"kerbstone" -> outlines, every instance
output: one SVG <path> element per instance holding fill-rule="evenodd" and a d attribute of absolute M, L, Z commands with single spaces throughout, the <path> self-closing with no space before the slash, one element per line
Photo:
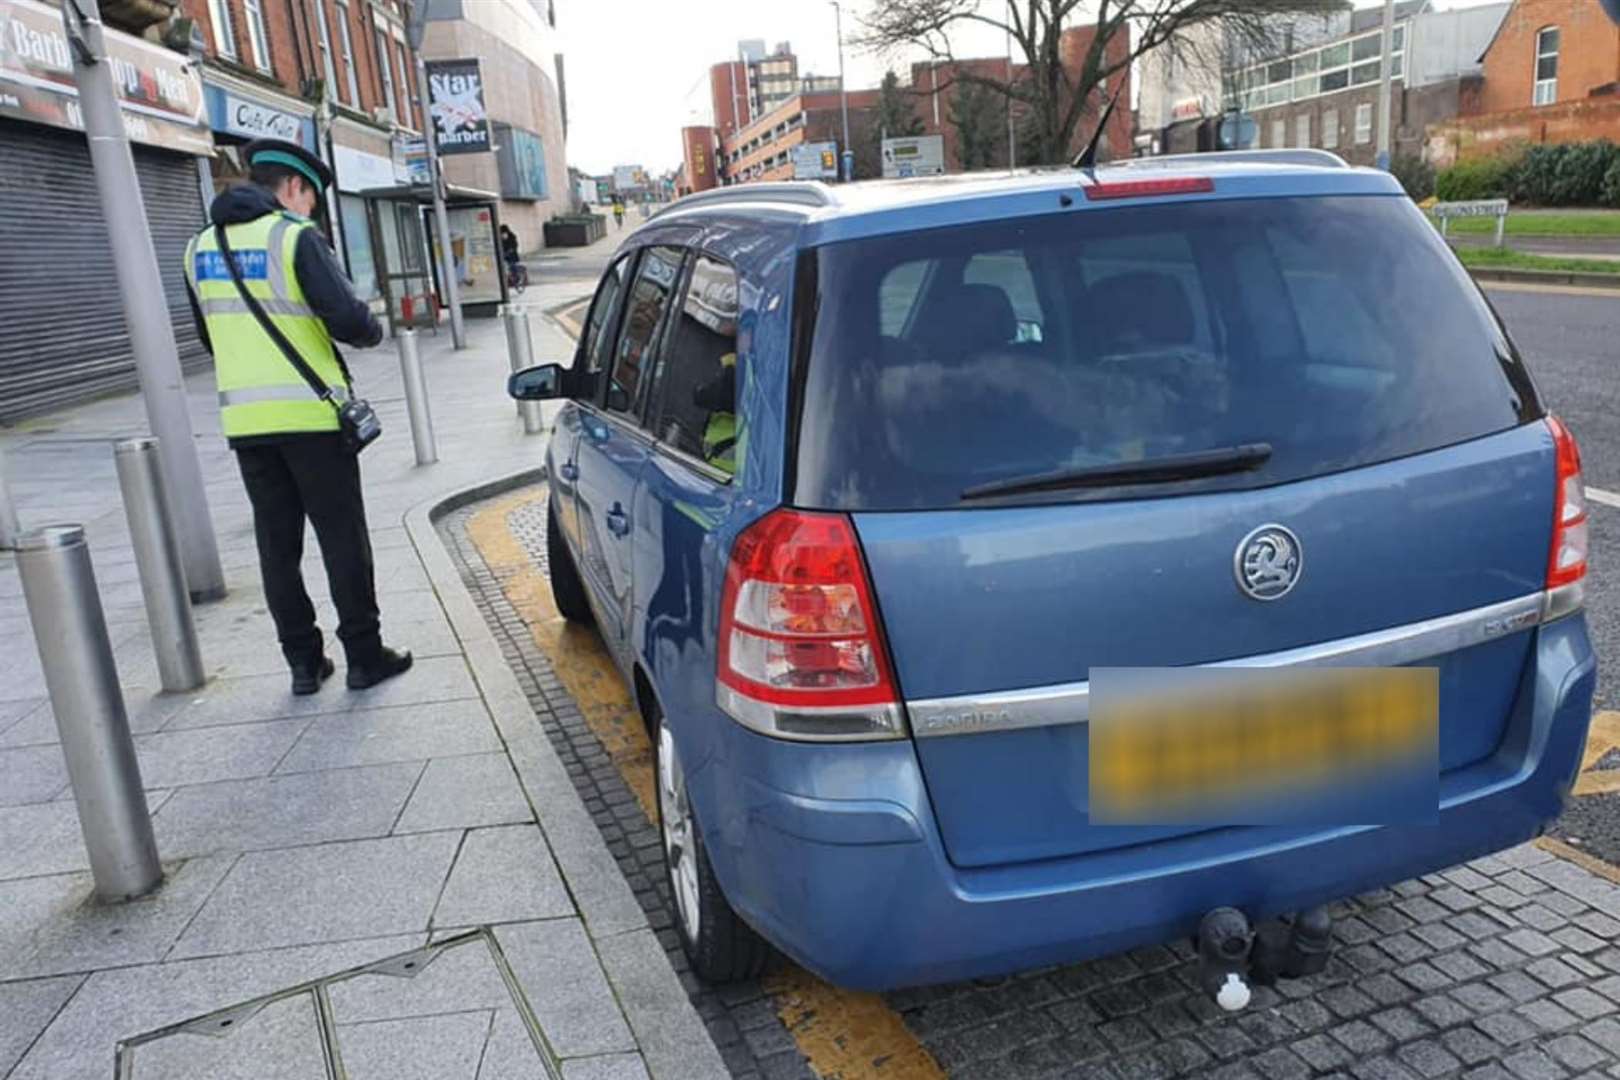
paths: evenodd
<path fill-rule="evenodd" d="M 654 1080 L 723 1080 L 727 1075 L 724 1065 L 704 1034 L 702 1022 L 686 998 L 652 930 L 640 930 L 601 939 L 598 944 L 601 962 L 640 1046 Z M 1050 1028 L 1047 1035 L 1059 1035 L 1060 1029 L 1044 1013 L 1018 1013 L 1012 1020 L 1043 1020 Z M 1033 1042 L 1037 1036 L 1026 1030 L 1018 1035 L 1021 1043 Z"/>

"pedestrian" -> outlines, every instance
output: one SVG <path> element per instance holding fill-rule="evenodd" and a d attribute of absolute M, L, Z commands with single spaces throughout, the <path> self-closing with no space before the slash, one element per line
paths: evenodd
<path fill-rule="evenodd" d="M 515 265 L 520 259 L 519 241 L 514 231 L 507 224 L 502 224 L 500 228 L 500 241 L 503 257 L 509 267 Z"/>
<path fill-rule="evenodd" d="M 625 207 L 622 201 L 616 199 L 613 204 L 613 212 L 617 228 L 622 230 L 625 213 Z"/>
<path fill-rule="evenodd" d="M 358 456 L 339 428 L 338 403 L 352 399 L 352 378 L 333 341 L 369 348 L 381 342 L 382 329 L 367 305 L 358 298 L 321 231 L 311 221 L 333 179 L 329 167 L 297 143 L 262 138 L 243 149 L 250 180 L 219 194 L 210 208 L 210 223 L 187 244 L 185 271 L 199 335 L 214 358 L 224 434 L 236 456 L 252 509 L 264 591 L 285 659 L 291 669 L 293 694 L 312 694 L 334 673 L 301 572 L 306 518 L 315 528 L 338 617 L 337 636 L 346 654 L 348 688 L 364 690 L 411 668 L 412 655 L 383 646 Z M 296 353 L 309 373 L 303 373 L 268 330 L 266 321 Z M 221 231 L 236 268 L 234 275 L 218 240 Z M 317 380 L 332 392 L 326 400 L 313 387 Z"/>

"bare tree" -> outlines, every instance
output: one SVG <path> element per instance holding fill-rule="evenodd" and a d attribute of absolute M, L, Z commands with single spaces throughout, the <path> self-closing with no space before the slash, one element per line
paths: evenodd
<path fill-rule="evenodd" d="M 980 67 L 953 67 L 952 81 L 988 88 L 1012 100 L 1014 110 L 1025 115 L 1038 163 L 1055 164 L 1070 159 L 1083 118 L 1101 116 L 1111 98 L 1119 93 L 1134 62 L 1153 49 L 1186 49 L 1187 30 L 1220 25 L 1229 50 L 1248 55 L 1263 55 L 1277 47 L 1283 31 L 1300 15 L 1326 15 L 1348 8 L 1347 0 L 876 0 L 861 19 L 860 46 L 883 53 L 920 49 L 933 61 L 954 65 L 951 31 L 976 24 L 1008 34 L 1022 63 L 1000 79 Z M 1064 57 L 1063 31 L 1086 23 L 1096 29 L 1079 58 Z"/>

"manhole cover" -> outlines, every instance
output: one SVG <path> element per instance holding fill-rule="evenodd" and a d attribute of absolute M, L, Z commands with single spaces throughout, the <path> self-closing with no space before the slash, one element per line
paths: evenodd
<path fill-rule="evenodd" d="M 484 928 L 127 1039 L 118 1045 L 118 1080 L 494 1080 L 514 1076 L 538 1076 L 559 1080 L 560 1069 L 493 935 Z"/>

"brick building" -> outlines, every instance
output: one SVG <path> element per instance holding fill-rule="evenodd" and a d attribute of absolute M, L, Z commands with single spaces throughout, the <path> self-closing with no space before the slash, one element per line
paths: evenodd
<path fill-rule="evenodd" d="M 1593 0 L 1516 0 L 1483 55 L 1484 78 L 1475 112 L 1430 133 L 1429 156 L 1441 166 L 1457 160 L 1489 156 L 1526 143 L 1555 143 L 1620 138 L 1620 30 Z"/>

